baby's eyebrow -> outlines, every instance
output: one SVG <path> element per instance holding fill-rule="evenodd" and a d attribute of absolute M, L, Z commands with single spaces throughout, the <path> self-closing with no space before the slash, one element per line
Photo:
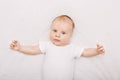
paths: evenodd
<path fill-rule="evenodd" d="M 64 33 L 62 32 L 67 33 L 67 31 L 61 31 L 62 33 Z"/>
<path fill-rule="evenodd" d="M 51 29 L 54 30 L 58 30 L 56 29 Z"/>

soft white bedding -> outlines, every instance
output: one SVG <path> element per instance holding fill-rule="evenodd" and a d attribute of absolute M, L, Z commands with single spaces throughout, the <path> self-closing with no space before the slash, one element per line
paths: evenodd
<path fill-rule="evenodd" d="M 9 79 L 16 80 L 42 80 L 42 66 L 44 57 L 43 55 L 33 56 L 18 55 L 6 56 L 8 55 L 4 56 L 6 55 L 2 56 L 1 54 L 0 59 L 0 80 L 11 80 Z M 86 58 L 80 57 L 82 58 L 77 58 L 75 62 L 74 73 L 74 80 L 118 80 L 120 79 L 119 74 L 120 73 L 119 70 L 120 70 L 118 66 L 120 66 L 115 62 L 113 62 L 107 59 L 103 59 L 106 58 L 102 56 L 98 56 L 96 57 L 90 58 Z M 9 57 L 6 61 L 5 57 L 6 58 Z M 3 62 L 4 60 L 4 64 Z M 106 61 L 107 60 L 109 61 Z"/>

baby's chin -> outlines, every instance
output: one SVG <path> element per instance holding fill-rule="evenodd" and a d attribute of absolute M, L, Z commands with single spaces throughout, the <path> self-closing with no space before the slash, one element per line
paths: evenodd
<path fill-rule="evenodd" d="M 70 43 L 66 43 L 56 42 L 52 42 L 54 45 L 59 46 L 65 46 L 69 44 Z"/>

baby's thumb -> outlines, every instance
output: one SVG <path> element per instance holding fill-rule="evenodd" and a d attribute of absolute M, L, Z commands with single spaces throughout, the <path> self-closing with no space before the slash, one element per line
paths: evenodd
<path fill-rule="evenodd" d="M 97 44 L 97 48 L 101 47 L 100 46 L 100 44 Z"/>

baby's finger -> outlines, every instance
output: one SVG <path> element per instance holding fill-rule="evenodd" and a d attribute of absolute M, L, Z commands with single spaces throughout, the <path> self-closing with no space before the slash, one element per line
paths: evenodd
<path fill-rule="evenodd" d="M 105 49 L 103 48 L 105 47 L 101 46 L 97 49 Z"/>
<path fill-rule="evenodd" d="M 19 41 L 15 40 L 12 42 L 16 44 L 16 43 Z"/>
<path fill-rule="evenodd" d="M 97 48 L 99 49 L 103 47 L 103 45 L 99 44 L 97 44 Z"/>
<path fill-rule="evenodd" d="M 100 48 L 99 51 L 104 51 L 104 48 Z"/>
<path fill-rule="evenodd" d="M 100 53 L 105 53 L 105 50 L 103 49 L 99 49 Z"/>
<path fill-rule="evenodd" d="M 16 43 L 12 43 L 11 45 L 13 48 L 17 46 L 17 44 Z"/>
<path fill-rule="evenodd" d="M 14 47 L 14 45 L 11 44 L 10 47 L 12 50 Z"/>
<path fill-rule="evenodd" d="M 13 47 L 16 45 L 12 44 L 9 46 Z"/>
<path fill-rule="evenodd" d="M 15 46 L 16 44 L 15 43 L 11 43 L 11 45 Z"/>

